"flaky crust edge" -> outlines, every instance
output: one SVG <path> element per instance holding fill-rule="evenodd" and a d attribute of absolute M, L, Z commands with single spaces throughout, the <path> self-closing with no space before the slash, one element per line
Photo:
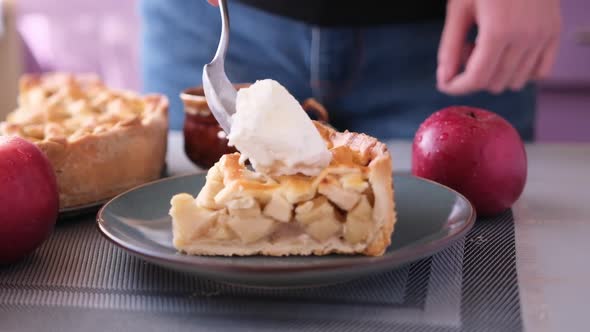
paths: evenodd
<path fill-rule="evenodd" d="M 379 256 L 383 254 L 391 243 L 391 236 L 394 230 L 397 219 L 395 207 L 393 176 L 392 172 L 393 166 L 391 155 L 387 146 L 375 138 L 365 134 L 347 131 L 339 132 L 328 126 L 314 120 L 316 127 L 325 140 L 332 143 L 334 147 L 345 145 L 348 146 L 362 155 L 368 157 L 369 182 L 373 190 L 375 200 L 373 210 L 373 219 L 380 227 L 373 238 L 362 253 L 368 256 Z"/>
<path fill-rule="evenodd" d="M 105 200 L 133 187 L 159 178 L 165 165 L 165 158 L 167 149 L 168 115 L 169 101 L 164 95 L 153 94 L 142 97 L 146 103 L 146 108 L 141 119 L 128 123 L 121 122 L 106 132 L 86 135 L 72 141 L 43 140 L 35 143 L 47 156 L 54 168 L 56 174 L 60 195 L 60 208 L 69 208 Z"/>

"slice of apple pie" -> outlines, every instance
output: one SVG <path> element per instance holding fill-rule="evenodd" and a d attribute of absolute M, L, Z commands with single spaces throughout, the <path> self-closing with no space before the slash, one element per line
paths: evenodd
<path fill-rule="evenodd" d="M 386 145 L 367 135 L 350 132 L 338 132 L 329 127 L 314 121 L 316 127 L 332 156 L 330 163 L 315 176 L 296 174 L 273 176 L 253 171 L 240 162 L 240 153 L 226 154 L 207 172 L 205 185 L 196 198 L 185 192 L 172 197 L 170 213 L 173 224 L 173 244 L 180 252 L 197 255 L 270 255 L 275 256 L 298 255 L 357 254 L 372 256 L 382 255 L 389 245 L 396 219 L 392 175 L 392 160 Z"/>

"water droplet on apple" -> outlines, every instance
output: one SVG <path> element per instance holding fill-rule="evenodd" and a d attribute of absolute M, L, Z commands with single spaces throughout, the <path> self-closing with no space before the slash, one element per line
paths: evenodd
<path fill-rule="evenodd" d="M 419 143 L 422 142 L 423 137 L 424 136 L 421 135 L 417 136 L 416 140 L 418 144 Z"/>
<path fill-rule="evenodd" d="M 439 137 L 438 139 L 441 141 L 445 141 L 448 137 L 448 133 L 442 133 Z"/>
<path fill-rule="evenodd" d="M 29 153 L 20 149 L 16 149 L 16 150 L 23 158 L 23 159 L 28 161 L 29 160 L 32 158 L 32 155 Z"/>

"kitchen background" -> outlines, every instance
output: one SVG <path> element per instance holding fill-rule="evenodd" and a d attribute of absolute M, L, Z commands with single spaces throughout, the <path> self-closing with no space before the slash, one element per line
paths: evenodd
<path fill-rule="evenodd" d="M 14 106 L 16 93 L 16 81 L 21 72 L 37 72 L 59 70 L 97 72 L 110 86 L 141 90 L 138 43 L 140 27 L 136 11 L 137 0 L 0 0 L 0 119 Z M 538 141 L 590 141 L 590 70 L 590 0 L 561 0 L 564 22 L 559 54 L 552 75 L 540 84 L 538 123 L 536 137 Z"/>

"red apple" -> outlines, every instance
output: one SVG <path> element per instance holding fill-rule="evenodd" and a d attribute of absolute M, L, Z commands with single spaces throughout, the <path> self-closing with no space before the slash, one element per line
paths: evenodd
<path fill-rule="evenodd" d="M 511 207 L 523 192 L 527 176 L 527 158 L 523 142 L 518 132 L 508 121 L 496 113 L 478 108 L 463 106 L 452 106 L 440 110 L 428 117 L 420 126 L 415 135 L 412 150 L 412 175 L 432 180 L 456 190 L 470 200 L 479 216 L 495 215 Z"/>
<path fill-rule="evenodd" d="M 59 199 L 55 173 L 45 154 L 33 144 L 19 137 L 0 136 L 0 264 L 6 264 L 16 262 L 32 252 L 48 238 L 55 225 L 59 209 Z"/>

